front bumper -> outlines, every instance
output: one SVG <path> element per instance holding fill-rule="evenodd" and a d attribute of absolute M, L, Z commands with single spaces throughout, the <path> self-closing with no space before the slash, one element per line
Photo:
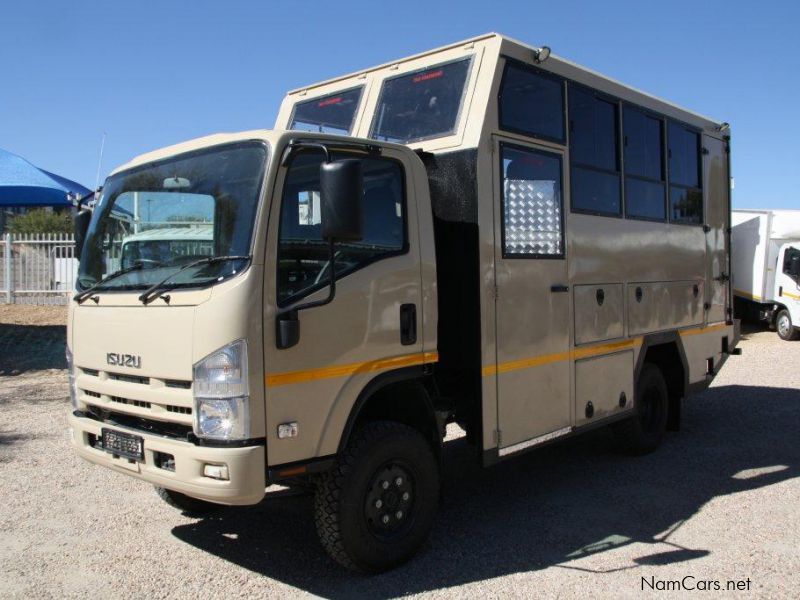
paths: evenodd
<path fill-rule="evenodd" d="M 265 447 L 261 445 L 241 447 L 213 447 L 201 446 L 116 425 L 108 425 L 95 420 L 70 413 L 68 417 L 72 442 L 77 454 L 88 461 L 192 497 L 227 505 L 248 505 L 257 503 L 264 498 L 266 485 Z M 115 456 L 90 444 L 90 436 L 100 437 L 104 427 L 140 436 L 144 439 L 144 462 L 139 462 Z M 203 471 L 206 464 L 223 464 L 228 466 L 229 480 L 222 481 L 204 476 Z M 174 456 L 174 472 L 157 466 L 156 453 L 168 454 Z"/>

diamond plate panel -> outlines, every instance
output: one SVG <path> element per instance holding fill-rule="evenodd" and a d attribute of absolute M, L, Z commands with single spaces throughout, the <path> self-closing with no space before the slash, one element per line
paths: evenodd
<path fill-rule="evenodd" d="M 505 241 L 504 252 L 509 255 L 559 255 L 562 251 L 561 218 L 561 201 L 556 182 L 545 180 L 528 180 L 506 179 L 504 183 L 504 209 Z"/>

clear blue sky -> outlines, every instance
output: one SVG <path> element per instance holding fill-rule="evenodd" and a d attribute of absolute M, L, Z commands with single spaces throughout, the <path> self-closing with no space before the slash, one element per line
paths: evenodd
<path fill-rule="evenodd" d="M 272 127 L 285 90 L 489 31 L 497 31 L 532 44 L 551 46 L 557 54 L 700 113 L 732 123 L 736 207 L 800 207 L 800 197 L 794 177 L 800 170 L 800 32 L 800 1 L 755 2 L 737 0 L 605 1 L 465 1 L 449 3 L 409 0 L 396 2 L 328 1 L 69 1 L 12 0 L 4 3 L 0 24 L 0 146 L 46 169 L 93 187 L 102 132 L 108 133 L 101 175 L 141 152 L 213 132 Z"/>

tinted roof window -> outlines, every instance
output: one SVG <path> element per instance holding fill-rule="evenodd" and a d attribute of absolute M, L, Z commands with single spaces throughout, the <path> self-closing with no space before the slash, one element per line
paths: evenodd
<path fill-rule="evenodd" d="M 618 171 L 617 105 L 598 97 L 588 90 L 571 86 L 569 98 L 570 102 L 570 153 L 573 162 L 609 171 Z"/>
<path fill-rule="evenodd" d="M 650 116 L 635 108 L 626 106 L 624 110 L 624 150 L 626 174 L 660 181 L 664 179 L 663 174 L 663 150 L 662 123 L 660 119 Z"/>
<path fill-rule="evenodd" d="M 465 85 L 471 62 L 469 58 L 385 80 L 382 89 L 372 126 L 370 137 L 381 140 L 402 143 L 454 134 L 463 98 Z"/>
<path fill-rule="evenodd" d="M 668 138 L 669 152 L 669 169 L 670 183 L 699 188 L 700 182 L 699 135 L 678 123 L 670 122 Z"/>
<path fill-rule="evenodd" d="M 506 67 L 501 90 L 499 96 L 500 128 L 538 137 L 560 141 L 564 140 L 563 84 L 560 80 L 545 75 L 529 67 L 509 62 Z"/>
<path fill-rule="evenodd" d="M 296 104 L 294 110 L 290 124 L 289 129 L 346 135 L 350 133 L 363 87 L 357 88 L 316 98 Z"/>

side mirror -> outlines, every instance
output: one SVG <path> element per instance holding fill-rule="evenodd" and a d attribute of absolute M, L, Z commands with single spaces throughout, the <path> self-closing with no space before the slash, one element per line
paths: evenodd
<path fill-rule="evenodd" d="M 323 163 L 320 168 L 321 222 L 323 239 L 330 241 L 358 241 L 362 239 L 363 221 L 363 174 L 361 161 L 356 159 L 346 159 Z"/>
<path fill-rule="evenodd" d="M 83 209 L 79 211 L 75 216 L 73 222 L 74 226 L 75 244 L 75 257 L 80 259 L 86 236 L 91 219 L 92 211 Z"/>
<path fill-rule="evenodd" d="M 335 254 L 335 241 L 358 241 L 362 239 L 363 219 L 363 181 L 362 162 L 356 159 L 346 159 L 337 161 L 323 163 L 320 167 L 320 182 L 322 238 L 329 243 L 329 261 L 328 266 L 329 292 L 326 298 L 294 306 L 277 315 L 276 324 L 276 345 L 278 349 L 286 349 L 294 346 L 299 342 L 300 330 L 299 311 L 326 305 L 334 299 L 336 291 Z"/>

